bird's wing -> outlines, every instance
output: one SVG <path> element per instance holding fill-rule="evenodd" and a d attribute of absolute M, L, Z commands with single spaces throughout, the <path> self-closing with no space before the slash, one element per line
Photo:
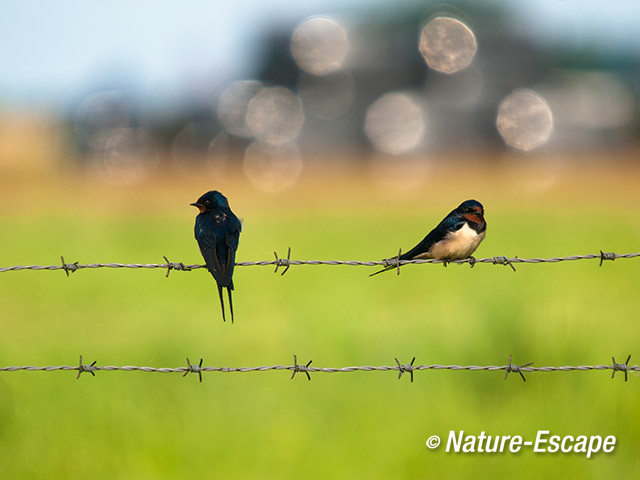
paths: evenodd
<path fill-rule="evenodd" d="M 442 220 L 434 230 L 440 232 L 439 236 L 443 237 L 447 234 L 459 230 L 466 223 L 465 219 L 456 215 L 449 215 Z"/>
<path fill-rule="evenodd" d="M 235 264 L 235 255 L 239 242 L 239 237 L 241 230 L 241 224 L 237 217 L 233 216 L 227 221 L 227 229 L 225 233 L 225 243 L 227 254 L 224 266 L 224 273 L 226 277 L 228 274 L 228 283 L 229 289 L 233 290 L 232 276 Z"/>
<path fill-rule="evenodd" d="M 448 216 L 443 219 L 434 229 L 429 232 L 425 238 L 410 250 L 399 257 L 400 260 L 410 260 L 416 258 L 431 258 L 426 255 L 433 246 L 444 239 L 447 235 L 460 229 L 464 225 L 465 221 L 452 212 Z M 389 266 L 370 275 L 371 276 L 396 268 L 395 266 Z M 397 255 L 388 260 L 398 259 Z"/>
<path fill-rule="evenodd" d="M 240 222 L 231 211 L 228 211 L 196 218 L 195 236 L 208 269 L 221 286 L 233 288 L 232 278 L 235 261 L 235 252 L 237 248 L 241 226 Z"/>
<path fill-rule="evenodd" d="M 218 282 L 220 282 L 222 274 L 222 269 L 217 250 L 217 237 L 215 233 L 211 228 L 207 228 L 203 225 L 196 225 L 195 236 L 199 246 L 202 255 L 205 261 L 207 268 Z"/>
<path fill-rule="evenodd" d="M 225 242 L 228 248 L 235 252 L 237 250 L 239 241 L 239 235 L 241 231 L 241 222 L 234 216 L 228 219 L 226 223 Z"/>
<path fill-rule="evenodd" d="M 432 230 L 427 235 L 419 244 L 407 252 L 401 255 L 400 260 L 408 260 L 427 253 L 437 243 L 444 239 L 449 234 L 460 229 L 464 225 L 465 220 L 455 215 L 448 215 Z"/>

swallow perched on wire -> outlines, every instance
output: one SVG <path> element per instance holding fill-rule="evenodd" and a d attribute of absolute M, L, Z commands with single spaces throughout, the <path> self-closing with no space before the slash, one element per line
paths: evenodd
<path fill-rule="evenodd" d="M 486 235 L 486 222 L 484 218 L 484 209 L 481 203 L 475 200 L 467 200 L 451 212 L 419 243 L 409 251 L 400 255 L 399 260 L 428 259 L 442 260 L 445 265 L 449 261 L 469 258 L 477 248 Z M 372 276 L 382 272 L 396 268 L 394 265 L 369 275 Z M 398 255 L 392 259 L 398 259 Z"/>
<path fill-rule="evenodd" d="M 226 321 L 223 294 L 223 288 L 227 288 L 232 324 L 234 319 L 231 291 L 234 289 L 232 277 L 235 264 L 235 256 L 238 246 L 241 229 L 241 222 L 231 210 L 227 198 L 219 192 L 214 190 L 204 194 L 195 202 L 189 205 L 197 207 L 200 213 L 197 215 L 194 230 L 196 239 L 208 270 L 216 281 L 222 310 L 223 321 Z"/>

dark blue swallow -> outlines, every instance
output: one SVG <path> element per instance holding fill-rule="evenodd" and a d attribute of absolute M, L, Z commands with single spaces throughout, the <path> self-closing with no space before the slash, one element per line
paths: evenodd
<path fill-rule="evenodd" d="M 234 289 L 232 277 L 235 264 L 235 256 L 239 241 L 239 236 L 242 228 L 241 223 L 230 208 L 227 198 L 218 191 L 209 191 L 200 197 L 196 202 L 191 204 L 199 209 L 200 213 L 196 216 L 195 229 L 195 236 L 207 268 L 217 283 L 223 318 L 226 322 L 223 295 L 223 288 L 227 288 L 232 324 L 234 319 L 231 291 Z"/>
<path fill-rule="evenodd" d="M 442 260 L 446 266 L 447 261 L 469 258 L 477 248 L 486 235 L 486 222 L 484 218 L 484 209 L 481 203 L 475 200 L 467 200 L 451 212 L 419 243 L 413 248 L 399 257 L 400 260 L 426 259 Z M 382 272 L 396 268 L 392 265 L 370 275 L 372 276 Z"/>

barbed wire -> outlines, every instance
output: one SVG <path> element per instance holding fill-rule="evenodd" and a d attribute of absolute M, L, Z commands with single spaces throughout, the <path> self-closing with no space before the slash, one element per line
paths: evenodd
<path fill-rule="evenodd" d="M 249 367 L 226 367 L 202 366 L 204 360 L 200 358 L 199 364 L 194 364 L 187 358 L 187 366 L 173 368 L 140 366 L 102 366 L 96 365 L 97 361 L 87 364 L 83 364 L 83 358 L 80 354 L 79 364 L 74 366 L 67 365 L 57 366 L 14 366 L 0 367 L 0 372 L 31 371 L 78 371 L 76 379 L 79 379 L 82 373 L 90 373 L 93 377 L 97 371 L 123 371 L 165 373 L 182 373 L 183 377 L 191 373 L 197 373 L 201 383 L 203 372 L 262 372 L 274 370 L 285 370 L 292 371 L 291 380 L 298 373 L 304 373 L 308 380 L 312 380 L 310 373 L 346 373 L 358 371 L 397 371 L 399 380 L 405 372 L 410 374 L 410 382 L 414 382 L 414 372 L 424 370 L 481 371 L 505 371 L 504 379 L 506 380 L 510 373 L 518 373 L 525 382 L 524 372 L 562 372 L 608 370 L 612 370 L 611 380 L 617 371 L 623 371 L 626 383 L 629 371 L 640 372 L 640 365 L 629 366 L 630 354 L 624 363 L 617 363 L 614 356 L 610 365 L 551 366 L 533 367 L 531 362 L 519 365 L 514 364 L 510 354 L 507 365 L 489 365 L 485 366 L 471 365 L 444 365 L 440 364 L 424 365 L 414 365 L 416 357 L 408 364 L 403 364 L 395 357 L 396 365 L 386 366 L 352 366 L 336 368 L 330 367 L 311 367 L 312 361 L 300 365 L 296 354 L 293 365 L 280 365 Z"/>
<path fill-rule="evenodd" d="M 466 259 L 449 261 L 429 259 L 400 260 L 396 257 L 379 261 L 331 260 L 295 260 L 290 258 L 291 252 L 289 247 L 287 258 L 282 258 L 274 251 L 275 260 L 237 262 L 235 266 L 276 266 L 274 273 L 278 273 L 278 268 L 283 267 L 282 275 L 287 272 L 290 267 L 296 265 L 337 265 L 360 266 L 377 266 L 398 268 L 396 273 L 400 274 L 400 266 L 410 264 L 442 264 L 446 265 L 450 263 L 458 264 L 469 263 L 472 267 L 478 264 L 508 265 L 512 270 L 516 270 L 514 264 L 522 263 L 535 264 L 598 259 L 601 267 L 606 260 L 625 259 L 640 257 L 640 252 L 620 254 L 602 251 L 598 254 L 574 255 L 562 257 L 538 258 L 526 258 L 498 256 L 477 259 L 472 256 Z M 67 275 L 81 269 L 109 268 L 152 269 L 166 269 L 166 278 L 172 270 L 183 271 L 190 271 L 206 267 L 201 264 L 185 264 L 181 262 L 171 262 L 164 256 L 165 263 L 96 263 L 80 264 L 79 262 L 67 263 L 62 256 L 60 265 L 22 265 L 6 267 L 0 267 L 0 273 L 5 272 L 25 270 L 63 270 Z"/>

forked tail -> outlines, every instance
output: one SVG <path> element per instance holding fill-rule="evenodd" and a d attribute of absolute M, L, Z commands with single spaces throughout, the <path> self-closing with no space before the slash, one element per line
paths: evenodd
<path fill-rule="evenodd" d="M 227 322 L 226 321 L 224 304 L 223 295 L 222 291 L 223 289 L 223 287 L 222 286 L 218 284 L 218 289 L 220 302 L 222 311 L 223 321 Z"/>
<path fill-rule="evenodd" d="M 232 300 L 232 291 L 230 287 L 227 287 L 228 297 L 229 301 L 229 305 L 231 314 L 231 319 L 233 325 L 234 320 L 234 316 Z"/>

